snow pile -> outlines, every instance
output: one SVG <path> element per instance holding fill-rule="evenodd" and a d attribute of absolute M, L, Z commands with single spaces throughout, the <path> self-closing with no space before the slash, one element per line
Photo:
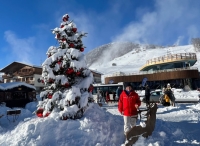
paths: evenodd
<path fill-rule="evenodd" d="M 23 120 L 22 116 L 18 121 L 20 122 L 14 123 L 9 123 L 5 117 L 0 120 L 7 122 L 12 128 L 7 129 L 6 123 L 1 123 L 0 145 L 8 146 L 23 145 L 38 145 L 63 146 L 72 145 L 76 146 L 83 145 L 111 145 L 116 144 L 123 143 L 123 137 L 120 135 L 123 135 L 123 125 L 123 121 L 121 120 L 121 116 L 115 116 L 109 113 L 102 109 L 96 104 L 91 104 L 86 111 L 84 117 L 78 120 L 74 120 L 60 121 L 53 117 L 53 114 L 46 118 L 39 118 L 33 115 L 28 118 L 26 115 Z M 22 110 L 22 114 L 25 114 L 26 110 Z M 116 127 L 116 124 L 120 126 Z M 18 124 L 14 126 L 13 124 Z"/>
<path fill-rule="evenodd" d="M 24 82 L 12 82 L 8 83 L 0 83 L 0 89 L 2 90 L 6 90 L 21 86 L 25 86 L 29 88 L 31 88 L 35 90 L 36 90 L 35 86 L 28 84 Z"/>

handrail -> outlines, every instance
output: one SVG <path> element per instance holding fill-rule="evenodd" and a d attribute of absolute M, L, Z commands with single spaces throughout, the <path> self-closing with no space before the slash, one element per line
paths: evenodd
<path fill-rule="evenodd" d="M 187 67 L 183 68 L 179 68 L 167 69 L 162 70 L 148 71 L 142 71 L 131 73 L 126 73 L 120 74 L 122 73 L 116 73 L 104 75 L 104 77 L 108 77 L 123 76 L 137 75 L 150 74 L 156 73 L 169 72 L 176 71 L 191 70 L 198 70 L 198 68 L 194 67 Z"/>
<path fill-rule="evenodd" d="M 163 63 L 166 62 L 178 60 L 191 59 L 197 59 L 196 53 L 177 53 L 179 54 L 175 54 L 165 55 L 160 57 L 149 59 L 151 60 L 147 60 L 145 66 L 153 64 L 155 64 L 163 62 Z"/>

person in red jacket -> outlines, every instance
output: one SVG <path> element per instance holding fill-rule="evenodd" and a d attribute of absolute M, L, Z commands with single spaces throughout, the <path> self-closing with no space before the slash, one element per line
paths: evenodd
<path fill-rule="evenodd" d="M 124 121 L 124 133 L 126 136 L 128 132 L 132 127 L 136 126 L 137 117 L 138 113 L 138 110 L 137 110 L 141 104 L 141 103 L 140 99 L 138 95 L 132 88 L 131 84 L 128 84 L 125 89 L 126 90 L 123 90 L 120 96 L 119 102 L 118 104 L 118 108 L 119 112 L 123 115 Z"/>
<path fill-rule="evenodd" d="M 106 102 L 108 103 L 110 100 L 110 96 L 108 90 L 106 93 Z"/>

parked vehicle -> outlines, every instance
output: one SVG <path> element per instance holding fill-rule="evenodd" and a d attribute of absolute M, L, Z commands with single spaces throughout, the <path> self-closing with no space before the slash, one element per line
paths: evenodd
<path fill-rule="evenodd" d="M 123 83 L 120 83 L 116 84 L 93 84 L 94 87 L 92 92 L 95 102 L 97 99 L 97 90 L 100 90 L 101 95 L 106 102 L 106 93 L 108 93 L 110 97 L 110 100 L 113 100 L 118 101 L 118 100 L 117 98 L 113 99 L 113 96 L 116 96 L 116 91 L 119 86 L 123 89 Z"/>
<path fill-rule="evenodd" d="M 150 102 L 160 102 L 160 97 L 164 95 L 163 94 L 161 90 L 157 90 L 159 91 L 151 91 L 150 100 Z M 146 100 L 144 96 L 142 99 L 142 102 L 146 103 Z"/>
<path fill-rule="evenodd" d="M 157 102 L 163 104 L 163 101 L 162 103 L 164 96 L 164 95 L 162 91 L 160 90 L 155 90 L 157 91 L 152 91 L 151 94 L 150 98 L 150 102 Z M 175 98 L 175 102 L 178 103 L 198 103 L 200 101 L 198 96 L 197 98 L 195 97 L 196 98 L 192 97 L 192 98 L 187 97 L 189 98 L 182 97 L 184 98 L 179 98 L 173 97 Z M 146 103 L 145 96 L 141 96 L 140 98 L 142 102 Z M 173 96 L 175 96 L 174 93 Z"/>

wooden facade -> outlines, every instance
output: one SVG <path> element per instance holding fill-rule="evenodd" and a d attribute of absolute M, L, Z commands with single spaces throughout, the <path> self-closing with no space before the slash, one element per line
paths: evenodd
<path fill-rule="evenodd" d="M 92 70 L 90 69 L 93 74 L 94 82 L 95 83 L 101 83 L 101 76 L 103 74 L 94 70 Z"/>
<path fill-rule="evenodd" d="M 33 66 L 17 62 L 14 62 L 12 63 L 8 66 L 2 69 L 1 72 L 4 72 L 4 75 L 2 77 L 4 81 L 4 83 L 15 82 L 24 82 L 29 84 L 34 85 L 34 84 L 33 80 L 34 81 L 33 77 L 35 73 L 36 74 L 41 75 L 42 73 L 42 68 L 40 67 Z"/>
<path fill-rule="evenodd" d="M 26 104 L 32 101 L 36 100 L 36 91 L 34 86 L 29 85 L 25 83 L 22 83 L 16 82 L 14 83 L 1 83 L 0 86 L 0 103 L 5 102 L 7 107 L 25 107 Z"/>
<path fill-rule="evenodd" d="M 148 82 L 157 82 L 156 84 L 164 84 L 168 82 L 178 82 L 184 85 L 188 85 L 193 89 L 197 88 L 200 85 L 196 85 L 198 84 L 193 82 L 196 81 L 199 83 L 199 74 L 198 69 L 192 68 L 194 69 L 187 68 L 189 69 L 179 69 L 167 70 L 155 71 L 151 73 L 145 72 L 139 74 L 129 75 L 109 76 L 105 77 L 105 84 L 109 84 L 111 80 L 113 82 L 111 83 L 128 82 L 137 83 L 137 85 L 138 87 L 140 83 L 141 84 L 143 79 L 146 78 L 148 79 Z M 156 87 L 151 87 L 154 88 Z M 157 86 L 159 85 L 155 85 Z M 161 85 L 163 86 L 165 85 Z"/>
<path fill-rule="evenodd" d="M 148 81 L 152 81 L 169 80 L 177 79 L 194 78 L 199 78 L 199 75 L 198 70 L 181 70 L 179 71 L 163 72 L 154 73 L 148 74 L 129 75 L 130 76 L 118 76 L 106 77 L 105 80 L 105 84 L 109 84 L 110 79 L 111 80 L 115 82 L 112 83 L 125 82 L 141 82 L 144 77 L 148 78 Z"/>

